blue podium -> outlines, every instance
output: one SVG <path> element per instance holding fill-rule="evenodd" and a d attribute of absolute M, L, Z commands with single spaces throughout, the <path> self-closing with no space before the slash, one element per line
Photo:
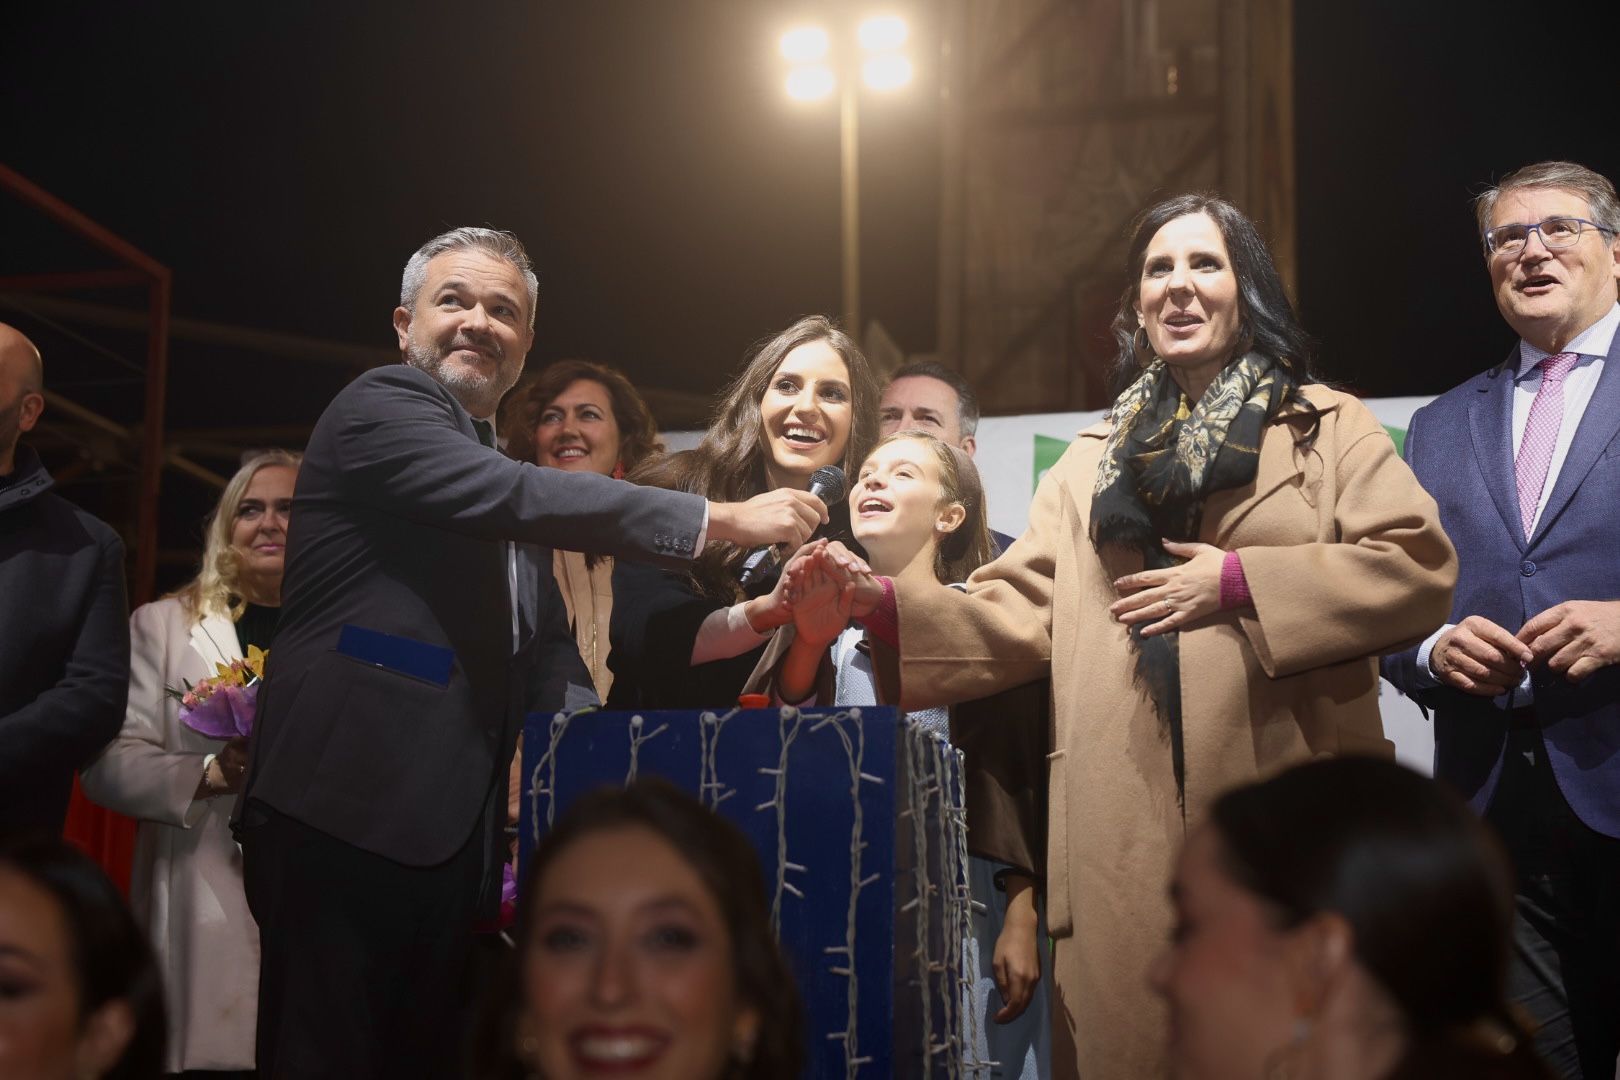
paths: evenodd
<path fill-rule="evenodd" d="M 898 717 L 893 708 L 862 709 L 689 711 L 531 715 L 524 728 L 520 858 L 525 871 L 535 844 L 576 797 L 605 784 L 622 785 L 640 775 L 656 774 L 686 789 L 742 829 L 758 850 L 778 937 L 796 974 L 805 1004 L 809 1078 L 962 1077 L 965 980 L 961 945 L 971 928 L 960 755 L 942 738 Z"/>

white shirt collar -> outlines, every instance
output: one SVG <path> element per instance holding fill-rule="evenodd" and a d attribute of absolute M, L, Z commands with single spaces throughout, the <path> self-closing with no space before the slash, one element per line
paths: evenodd
<path fill-rule="evenodd" d="M 1620 303 L 1612 305 L 1602 318 L 1573 338 L 1562 351 L 1602 359 L 1608 356 L 1617 331 L 1620 327 Z M 1516 378 L 1524 378 L 1550 354 L 1521 339 L 1519 367 Z"/>

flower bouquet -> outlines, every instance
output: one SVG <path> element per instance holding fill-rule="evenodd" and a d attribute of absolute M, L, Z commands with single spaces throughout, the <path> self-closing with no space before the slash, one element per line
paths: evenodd
<path fill-rule="evenodd" d="M 267 653 L 256 646 L 249 646 L 247 658 L 217 665 L 217 675 L 194 684 L 182 680 L 182 689 L 166 688 L 166 693 L 180 701 L 179 717 L 182 723 L 205 736 L 221 739 L 250 736 L 253 728 L 258 690 L 262 682 Z"/>

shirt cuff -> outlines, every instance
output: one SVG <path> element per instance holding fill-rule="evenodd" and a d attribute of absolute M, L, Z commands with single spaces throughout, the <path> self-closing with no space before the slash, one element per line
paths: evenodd
<path fill-rule="evenodd" d="M 706 547 L 707 537 L 707 532 L 709 525 L 710 505 L 706 500 L 705 503 L 702 524 L 695 540 L 691 557 L 695 559 L 701 555 Z"/>
<path fill-rule="evenodd" d="M 1232 550 L 1225 553 L 1220 576 L 1220 609 L 1227 610 L 1252 606 L 1252 598 L 1238 551 Z"/>
<path fill-rule="evenodd" d="M 883 597 L 872 612 L 855 620 L 860 625 L 873 637 L 894 649 L 899 650 L 899 640 L 896 595 L 892 579 L 887 577 L 880 576 L 876 578 L 883 590 Z"/>
<path fill-rule="evenodd" d="M 1439 687 L 1440 681 L 1433 671 L 1431 665 L 1431 655 L 1440 637 L 1453 628 L 1457 624 L 1445 624 L 1427 638 L 1419 647 L 1416 656 L 1414 679 L 1421 688 Z"/>

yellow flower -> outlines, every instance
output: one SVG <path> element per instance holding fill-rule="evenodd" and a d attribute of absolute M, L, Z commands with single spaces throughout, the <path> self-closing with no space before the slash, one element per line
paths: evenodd
<path fill-rule="evenodd" d="M 251 671 L 256 678 L 262 679 L 264 675 L 264 667 L 267 656 L 266 652 L 255 645 L 249 645 L 248 654 L 245 662 L 247 669 Z"/>

